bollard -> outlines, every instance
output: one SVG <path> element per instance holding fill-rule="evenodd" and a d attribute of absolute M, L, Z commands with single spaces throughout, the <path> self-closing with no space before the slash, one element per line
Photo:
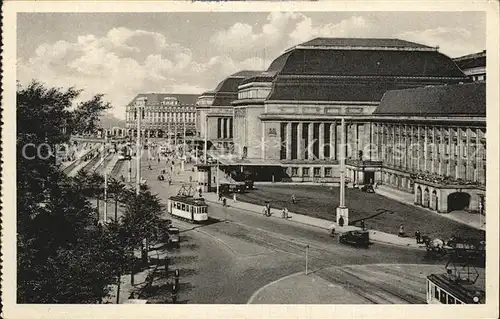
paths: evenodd
<path fill-rule="evenodd" d="M 169 260 L 168 257 L 165 257 L 164 261 L 165 267 L 165 273 L 168 277 Z"/>

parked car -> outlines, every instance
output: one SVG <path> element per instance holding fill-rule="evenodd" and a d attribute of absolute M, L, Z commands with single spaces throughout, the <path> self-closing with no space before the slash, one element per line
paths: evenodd
<path fill-rule="evenodd" d="M 367 247 L 370 245 L 369 236 L 369 232 L 367 231 L 353 230 L 355 231 L 350 231 L 346 232 L 339 237 L 339 242 L 345 244 L 349 244 L 355 246 Z"/>
<path fill-rule="evenodd" d="M 168 235 L 168 245 L 178 247 L 180 246 L 180 233 L 178 228 L 176 227 L 169 227 L 167 231 Z"/>
<path fill-rule="evenodd" d="M 375 192 L 372 184 L 364 184 L 361 188 L 362 191 L 369 193 L 373 193 Z"/>

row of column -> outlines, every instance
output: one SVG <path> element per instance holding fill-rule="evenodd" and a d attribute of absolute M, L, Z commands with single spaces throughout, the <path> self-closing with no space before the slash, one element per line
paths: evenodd
<path fill-rule="evenodd" d="M 485 131 L 479 128 L 473 129 L 466 127 L 439 127 L 419 125 L 374 124 L 374 142 L 378 147 L 378 151 L 384 163 L 389 166 L 404 168 L 406 170 L 424 172 L 479 182 L 485 182 L 485 144 L 481 141 Z"/>
<path fill-rule="evenodd" d="M 312 160 L 316 159 L 323 160 L 338 160 L 340 152 L 341 127 L 340 122 L 312 122 L 308 123 L 294 122 L 281 122 L 281 146 L 280 159 L 285 160 Z M 370 139 L 370 125 L 366 123 L 347 123 L 345 127 L 346 131 L 346 156 L 357 158 L 357 154 Z"/>
<path fill-rule="evenodd" d="M 192 112 L 156 112 L 144 111 L 144 122 L 154 122 L 158 123 L 167 122 L 174 122 L 178 123 L 187 122 L 195 122 L 196 113 Z M 135 116 L 135 111 L 126 111 L 126 121 L 128 122 L 135 121 L 136 117 Z M 167 121 L 167 119 L 171 119 L 173 121 Z"/>
<path fill-rule="evenodd" d="M 219 139 L 224 138 L 233 138 L 233 118 L 229 117 L 226 117 L 222 118 L 217 118 L 217 138 Z"/>

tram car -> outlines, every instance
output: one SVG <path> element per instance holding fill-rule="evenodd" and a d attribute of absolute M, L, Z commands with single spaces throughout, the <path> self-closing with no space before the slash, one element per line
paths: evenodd
<path fill-rule="evenodd" d="M 169 198 L 167 208 L 170 215 L 176 218 L 194 223 L 203 223 L 208 221 L 208 206 L 203 198 L 198 198 L 191 196 L 177 195 Z"/>
<path fill-rule="evenodd" d="M 471 283 L 462 283 L 459 281 L 451 279 L 448 274 L 432 274 L 427 277 L 427 291 L 426 295 L 428 304 L 484 304 L 485 298 L 484 290 Z"/>

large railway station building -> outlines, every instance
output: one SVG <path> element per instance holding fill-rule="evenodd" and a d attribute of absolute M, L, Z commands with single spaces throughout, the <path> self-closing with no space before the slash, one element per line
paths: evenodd
<path fill-rule="evenodd" d="M 234 146 L 233 156 L 221 161 L 227 167 L 238 167 L 252 172 L 256 180 L 308 182 L 338 182 L 340 173 L 341 119 L 345 120 L 347 177 L 353 184 L 376 183 L 388 185 L 414 194 L 416 204 L 441 212 L 464 208 L 476 210 L 484 198 L 486 166 L 486 118 L 485 83 L 477 78 L 475 82 L 458 67 L 457 63 L 434 48 L 416 43 L 395 39 L 318 38 L 291 48 L 275 59 L 266 71 L 240 75 L 237 96 L 230 103 L 233 114 L 232 142 Z M 208 96 L 198 99 L 197 111 L 209 113 L 209 103 L 201 108 L 200 102 Z M 204 132 L 202 124 L 198 121 L 199 132 Z M 224 111 L 229 114 L 228 101 Z"/>

